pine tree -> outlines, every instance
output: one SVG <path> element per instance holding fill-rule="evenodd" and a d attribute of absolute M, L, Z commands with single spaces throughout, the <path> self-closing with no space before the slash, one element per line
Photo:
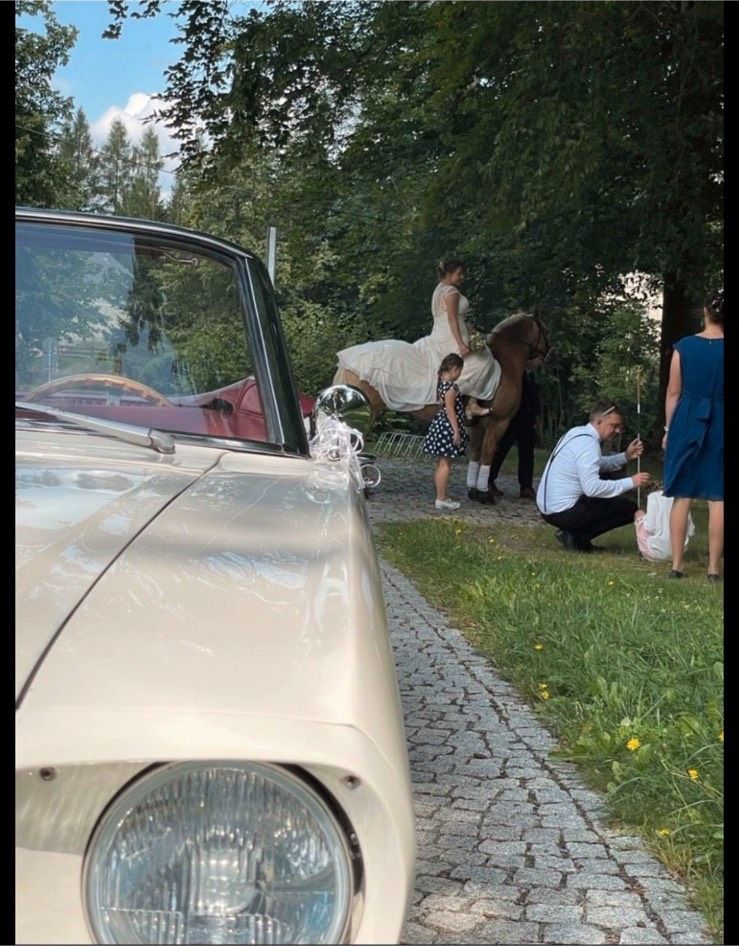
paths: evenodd
<path fill-rule="evenodd" d="M 65 184 L 60 195 L 60 207 L 85 211 L 95 209 L 100 205 L 99 159 L 94 149 L 89 125 L 83 110 L 79 108 L 72 120 L 65 123 L 62 129 L 58 149 L 58 154 L 63 167 Z"/>
<path fill-rule="evenodd" d="M 115 214 L 122 214 L 125 202 L 131 186 L 132 170 L 132 148 L 128 133 L 122 121 L 115 119 L 112 123 L 107 141 L 102 149 L 100 157 L 100 189 L 103 210 Z"/>

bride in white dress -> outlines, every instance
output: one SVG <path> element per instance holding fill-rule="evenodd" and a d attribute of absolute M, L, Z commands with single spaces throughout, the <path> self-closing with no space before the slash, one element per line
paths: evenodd
<path fill-rule="evenodd" d="M 396 340 L 380 340 L 354 346 L 338 352 L 339 367 L 353 372 L 377 391 L 388 408 L 397 411 L 414 411 L 435 403 L 439 365 L 445 356 L 453 352 L 460 354 L 464 360 L 464 367 L 457 384 L 462 394 L 481 400 L 490 400 L 495 394 L 501 369 L 487 347 L 482 352 L 472 352 L 468 346 L 469 330 L 464 317 L 470 304 L 459 288 L 465 277 L 465 266 L 460 260 L 449 260 L 439 265 L 439 281 L 432 296 L 431 305 L 433 324 L 431 334 L 412 343 Z"/>

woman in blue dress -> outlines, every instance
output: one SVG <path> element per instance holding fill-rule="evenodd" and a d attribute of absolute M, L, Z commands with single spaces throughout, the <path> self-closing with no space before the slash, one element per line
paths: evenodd
<path fill-rule="evenodd" d="M 724 512 L 723 450 L 724 446 L 723 375 L 724 365 L 723 296 L 722 292 L 703 307 L 704 327 L 701 333 L 683 338 L 675 344 L 671 362 L 665 405 L 665 434 L 664 495 L 674 497 L 670 518 L 672 557 L 671 578 L 683 578 L 683 555 L 689 510 L 693 498 L 707 499 L 709 520 L 708 533 L 709 555 L 707 578 L 714 583 L 720 581 L 720 562 L 723 552 Z"/>

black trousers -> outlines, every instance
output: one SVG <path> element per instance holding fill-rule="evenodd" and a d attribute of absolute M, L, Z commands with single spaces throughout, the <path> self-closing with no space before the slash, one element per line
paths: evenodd
<path fill-rule="evenodd" d="M 518 480 L 520 488 L 533 488 L 534 452 L 536 437 L 535 420 L 527 415 L 522 415 L 520 411 L 515 415 L 497 446 L 491 466 L 488 483 L 494 482 L 512 446 L 516 444 L 518 452 Z"/>
<path fill-rule="evenodd" d="M 558 528 L 571 533 L 579 540 L 585 543 L 602 534 L 611 530 L 633 522 L 634 514 L 638 508 L 636 502 L 624 496 L 604 498 L 581 496 L 569 510 L 541 516 L 545 521 Z"/>

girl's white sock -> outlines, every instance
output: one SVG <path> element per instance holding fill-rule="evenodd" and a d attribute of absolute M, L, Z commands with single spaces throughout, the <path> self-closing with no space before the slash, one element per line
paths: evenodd
<path fill-rule="evenodd" d="M 479 466 L 481 465 L 476 461 L 470 461 L 468 466 L 467 477 L 467 484 L 468 488 L 476 488 Z"/>
<path fill-rule="evenodd" d="M 486 492 L 488 487 L 488 481 L 490 470 L 490 465 L 481 465 L 479 469 L 476 488 L 481 492 Z"/>

